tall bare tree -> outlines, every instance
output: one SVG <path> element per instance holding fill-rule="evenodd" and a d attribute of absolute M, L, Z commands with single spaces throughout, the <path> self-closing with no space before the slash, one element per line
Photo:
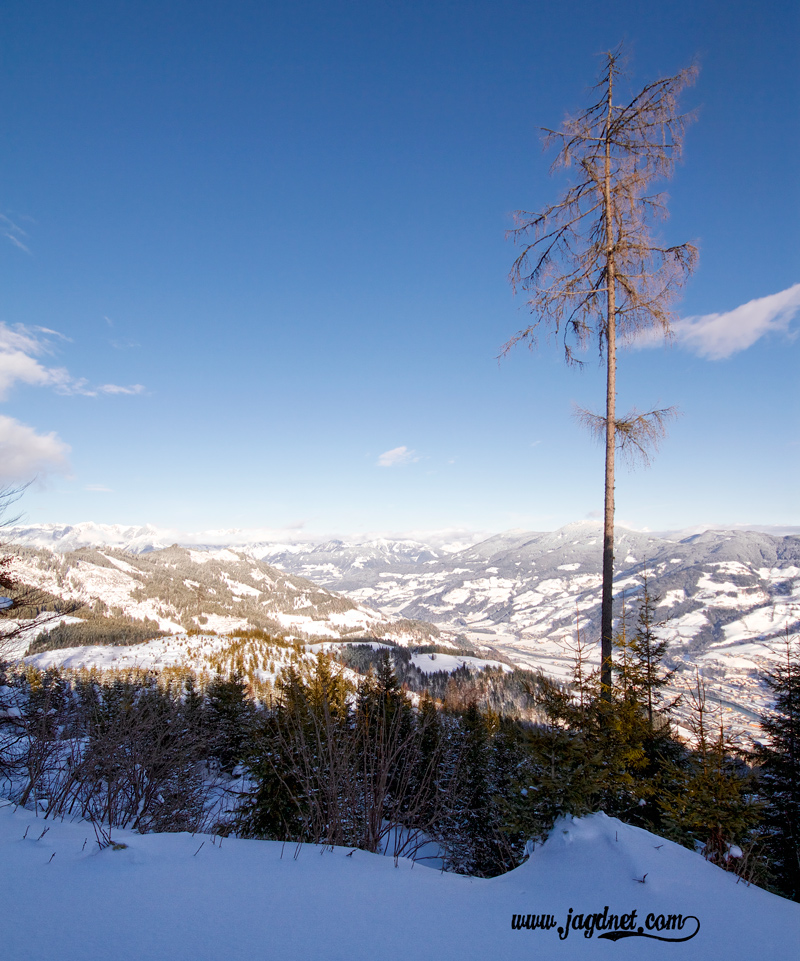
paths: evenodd
<path fill-rule="evenodd" d="M 576 354 L 595 339 L 607 370 L 605 415 L 578 410 L 579 418 L 605 440 L 605 493 L 601 622 L 601 696 L 610 701 L 612 669 L 615 450 L 644 456 L 663 435 L 665 422 L 674 410 L 633 411 L 620 418 L 616 411 L 617 347 L 648 331 L 670 337 L 673 316 L 670 307 L 685 278 L 693 270 L 698 253 L 693 245 L 663 246 L 651 231 L 654 221 L 665 216 L 665 197 L 649 191 L 654 180 L 669 178 L 680 155 L 687 116 L 677 111 L 677 96 L 697 75 L 694 67 L 647 85 L 632 98 L 619 96 L 617 86 L 622 74 L 621 48 L 606 54 L 593 105 L 575 117 L 567 117 L 560 130 L 543 129 L 545 145 L 558 148 L 551 171 L 575 167 L 578 177 L 558 202 L 537 213 L 517 211 L 512 237 L 524 245 L 510 273 L 511 284 L 529 293 L 528 307 L 536 319 L 504 345 L 503 354 L 522 340 L 535 347 L 537 330 L 544 326 L 563 338 L 567 364 L 583 364 Z"/>

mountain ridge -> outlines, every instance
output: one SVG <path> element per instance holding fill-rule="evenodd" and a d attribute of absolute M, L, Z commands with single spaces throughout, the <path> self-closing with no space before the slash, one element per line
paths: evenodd
<path fill-rule="evenodd" d="M 126 540 L 127 552 L 106 546 L 101 551 L 118 562 L 140 563 L 164 550 L 153 545 L 168 536 L 175 550 L 221 558 L 228 551 L 231 565 L 265 564 L 286 575 L 301 578 L 358 606 L 376 637 L 392 622 L 423 624 L 482 649 L 489 649 L 522 666 L 567 679 L 571 670 L 571 650 L 578 625 L 588 642 L 599 637 L 602 527 L 599 522 L 583 521 L 549 532 L 512 531 L 491 535 L 455 550 L 409 538 L 325 539 L 318 542 L 252 541 L 245 545 L 199 545 L 200 535 L 189 535 L 181 546 L 173 531 L 119 526 L 85 525 L 81 528 L 51 525 L 7 530 L 7 536 L 30 542 L 50 541 L 45 554 L 66 556 L 76 541 L 98 535 L 106 540 Z M 754 733 L 753 714 L 769 703 L 762 675 L 773 666 L 787 635 L 800 630 L 800 536 L 736 530 L 696 530 L 678 541 L 651 533 L 617 528 L 615 590 L 618 610 L 636 600 L 646 571 L 650 590 L 659 597 L 657 618 L 668 622 L 662 635 L 670 641 L 669 664 L 678 670 L 677 681 L 688 691 L 698 669 L 713 683 L 717 701 L 736 711 L 743 727 Z M 229 600 L 230 616 L 234 606 L 243 613 L 250 602 Z M 284 623 L 290 630 L 292 613 L 284 610 Z M 238 531 L 237 541 L 246 540 L 246 532 Z M 185 577 L 198 582 L 196 573 Z"/>

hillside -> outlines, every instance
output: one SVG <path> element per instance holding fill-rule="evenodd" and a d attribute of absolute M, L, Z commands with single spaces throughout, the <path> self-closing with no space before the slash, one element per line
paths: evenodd
<path fill-rule="evenodd" d="M 49 550 L 22 547 L 15 549 L 14 578 L 83 607 L 77 614 L 84 619 L 124 618 L 150 625 L 151 633 L 178 634 L 201 630 L 225 633 L 240 629 L 253 628 L 303 640 L 386 636 L 396 640 L 428 640 L 439 632 L 426 624 L 413 624 L 382 613 L 302 578 L 285 572 L 245 554 L 228 550 L 200 551 L 174 546 L 136 555 L 116 548 L 85 548 L 59 553 Z"/>
<path fill-rule="evenodd" d="M 153 618 L 168 632 L 192 627 L 226 629 L 243 622 L 303 638 L 378 636 L 419 643 L 441 631 L 439 643 L 452 641 L 490 650 L 519 665 L 566 678 L 571 667 L 570 643 L 578 625 L 587 639 L 599 634 L 601 525 L 583 521 L 549 533 L 512 531 L 472 543 L 469 536 L 431 540 L 382 538 L 326 541 L 319 544 L 267 539 L 262 531 L 218 531 L 180 536 L 183 547 L 158 547 L 176 532 L 86 524 L 68 528 L 48 525 L 11 529 L 9 536 L 20 543 L 48 547 L 24 553 L 32 570 L 71 568 L 61 581 L 36 573 L 42 586 L 63 591 L 65 582 L 135 617 Z M 648 570 L 651 590 L 661 598 L 656 615 L 664 621 L 677 688 L 688 690 L 699 667 L 711 686 L 712 694 L 733 729 L 758 734 L 757 715 L 767 704 L 767 691 L 759 676 L 772 665 L 785 636 L 800 626 L 800 537 L 751 531 L 703 531 L 676 538 L 618 529 L 616 548 L 618 610 L 640 590 L 642 570 Z M 74 547 L 92 540 L 107 546 L 100 550 Z"/>
<path fill-rule="evenodd" d="M 426 620 L 480 645 L 487 645 L 521 665 L 566 678 L 572 665 L 569 647 L 578 625 L 586 639 L 599 636 L 601 565 L 601 526 L 585 521 L 550 533 L 512 532 L 495 536 L 463 550 L 433 559 L 412 560 L 408 550 L 398 562 L 376 566 L 368 545 L 326 544 L 305 553 L 294 551 L 264 555 L 281 568 L 305 575 L 389 614 Z M 772 665 L 788 631 L 795 632 L 800 625 L 800 537 L 745 531 L 705 531 L 677 540 L 621 529 L 617 530 L 615 593 L 618 611 L 640 591 L 642 571 L 647 570 L 650 590 L 661 599 L 656 612 L 670 645 L 669 663 L 677 669 L 675 685 L 688 690 L 698 667 L 712 684 L 713 695 L 735 729 L 757 733 L 756 715 L 767 704 L 767 693 L 759 676 Z"/>

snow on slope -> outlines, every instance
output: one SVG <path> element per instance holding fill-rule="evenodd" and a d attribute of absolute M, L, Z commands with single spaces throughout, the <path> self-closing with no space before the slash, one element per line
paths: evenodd
<path fill-rule="evenodd" d="M 557 823 L 550 837 L 523 866 L 497 879 L 481 880 L 446 874 L 410 862 L 357 851 L 183 834 L 140 835 L 120 830 L 112 834 L 119 847 L 99 850 L 90 824 L 49 822 L 9 805 L 0 810 L 0 858 L 5 880 L 0 915 L 3 955 L 16 961 L 252 961 L 259 958 L 280 961 L 374 961 L 375 957 L 464 961 L 482 959 L 680 959 L 684 961 L 797 961 L 800 906 L 746 885 L 683 848 L 601 814 Z M 615 941 L 564 926 L 567 919 L 605 912 L 632 926 L 634 936 Z M 512 915 L 552 916 L 556 926 L 546 930 L 512 930 Z M 680 915 L 684 926 L 678 930 L 657 930 L 658 918 Z M 670 945 L 647 935 L 687 939 Z"/>
<path fill-rule="evenodd" d="M 464 667 L 478 671 L 488 668 L 502 669 L 505 673 L 514 670 L 508 665 L 499 661 L 468 656 L 437 653 L 435 654 L 414 654 L 411 658 L 411 663 L 425 674 L 444 671 L 450 673 Z"/>
<path fill-rule="evenodd" d="M 26 662 L 42 670 L 52 667 L 60 667 L 68 669 L 90 668 L 122 670 L 133 668 L 149 671 L 157 671 L 171 667 L 183 667 L 198 670 L 210 670 L 209 665 L 212 657 L 225 651 L 229 643 L 227 638 L 216 635 L 188 635 L 184 633 L 153 639 L 145 643 L 125 646 L 117 645 L 91 645 L 46 651 L 27 657 Z"/>
<path fill-rule="evenodd" d="M 170 536 L 196 548 L 191 557 L 212 559 L 214 551 L 200 551 L 202 543 L 214 544 L 217 555 L 226 550 L 265 559 L 289 575 L 309 576 L 324 589 L 343 593 L 362 610 L 379 611 L 386 619 L 401 618 L 428 622 L 479 647 L 492 648 L 515 663 L 565 679 L 571 672 L 571 655 L 564 643 L 574 637 L 577 616 L 586 639 L 599 637 L 601 526 L 588 520 L 548 533 L 511 531 L 465 545 L 439 538 L 362 538 L 288 544 L 285 535 L 269 541 L 266 531 L 217 531 L 182 536 L 149 528 L 114 528 L 88 524 L 74 527 L 37 526 L 10 530 L 7 535 L 26 544 L 46 543 L 58 551 L 89 541 L 123 544 L 134 551 L 151 550 Z M 760 678 L 780 654 L 785 633 L 800 629 L 800 536 L 739 530 L 698 532 L 682 537 L 665 537 L 618 528 L 616 540 L 618 607 L 638 591 L 642 567 L 649 569 L 651 587 L 662 599 L 656 615 L 670 619 L 666 631 L 678 687 L 685 691 L 694 681 L 696 667 L 703 671 L 733 730 L 758 736 L 756 714 L 767 708 L 770 694 Z M 274 613 L 275 629 L 326 637 L 345 634 L 345 624 L 331 617 L 302 621 L 312 613 L 289 606 Z M 238 575 L 225 589 L 240 591 L 226 613 L 238 616 L 253 598 L 244 588 L 260 589 L 258 580 Z M 103 556 L 124 576 L 126 560 L 106 548 Z M 154 617 L 152 601 L 143 597 L 135 615 Z M 381 634 L 383 625 L 363 623 L 363 633 Z M 156 616 L 176 618 L 161 604 Z M 97 577 L 112 582 L 110 571 Z"/>
<path fill-rule="evenodd" d="M 515 531 L 494 536 L 459 552 L 410 565 L 386 562 L 383 568 L 351 565 L 348 545 L 327 549 L 328 568 L 319 578 L 326 587 L 347 592 L 351 598 L 394 615 L 431 621 L 442 629 L 459 632 L 471 643 L 490 647 L 520 665 L 566 680 L 572 670 L 571 646 L 578 622 L 586 640 L 599 637 L 602 527 L 596 522 L 581 522 L 547 534 Z M 695 669 L 700 668 L 710 685 L 710 693 L 731 731 L 759 737 L 757 713 L 767 709 L 770 694 L 761 677 L 781 654 L 785 633 L 800 629 L 800 538 L 747 531 L 705 531 L 677 540 L 618 528 L 616 539 L 617 574 L 615 580 L 617 612 L 641 590 L 641 569 L 648 569 L 651 592 L 662 598 L 655 615 L 668 622 L 662 635 L 670 642 L 669 666 L 677 670 L 673 684 L 686 693 L 695 682 Z M 273 557 L 286 570 L 304 569 L 316 555 L 314 551 Z M 678 715 L 687 713 L 690 698 L 683 697 Z"/>
<path fill-rule="evenodd" d="M 374 636 L 381 633 L 401 641 L 416 631 L 413 625 L 395 623 L 393 618 L 244 554 L 225 549 L 201 551 L 174 546 L 141 554 L 126 553 L 112 548 L 101 550 L 88 548 L 67 552 L 22 547 L 15 550 L 13 573 L 18 580 L 61 597 L 132 617 L 155 622 L 162 631 L 175 634 L 200 627 L 227 633 L 246 627 L 259 628 L 277 633 L 289 632 L 301 638 Z M 415 639 L 427 639 L 439 632 L 420 624 Z"/>

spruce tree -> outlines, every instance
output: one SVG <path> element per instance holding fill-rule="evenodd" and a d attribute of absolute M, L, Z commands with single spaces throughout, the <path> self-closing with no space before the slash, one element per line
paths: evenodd
<path fill-rule="evenodd" d="M 694 743 L 680 762 L 671 765 L 671 783 L 658 800 L 664 816 L 664 833 L 688 847 L 701 849 L 706 858 L 724 868 L 736 870 L 738 866 L 733 855 L 734 848 L 749 841 L 760 817 L 760 807 L 753 797 L 751 774 L 721 723 L 717 721 L 707 704 L 706 684 L 698 673 L 695 689 L 691 698 L 692 715 L 689 722 Z"/>
<path fill-rule="evenodd" d="M 768 741 L 758 750 L 758 758 L 761 765 L 759 781 L 761 794 L 765 800 L 764 821 L 766 829 L 766 846 L 771 870 L 781 894 L 800 902 L 800 659 L 797 642 L 792 643 L 787 632 L 784 662 L 764 678 L 774 694 L 774 703 L 771 711 L 762 717 L 761 724 Z"/>
<path fill-rule="evenodd" d="M 222 770 L 230 773 L 239 761 L 244 757 L 248 740 L 252 732 L 254 717 L 254 706 L 248 697 L 244 681 L 240 675 L 234 674 L 229 680 L 218 674 L 206 688 L 206 710 L 209 727 L 214 733 L 214 754 L 219 760 Z"/>
<path fill-rule="evenodd" d="M 675 706 L 676 700 L 667 706 L 663 705 L 663 691 L 668 685 L 675 672 L 664 667 L 663 662 L 668 649 L 668 642 L 660 633 L 666 622 L 657 619 L 656 611 L 662 597 L 651 592 L 647 572 L 645 568 L 642 573 L 642 586 L 638 601 L 636 624 L 630 646 L 633 663 L 631 679 L 639 697 L 645 707 L 649 731 L 653 735 L 657 728 L 664 728 L 669 711 Z"/>
<path fill-rule="evenodd" d="M 260 719 L 246 755 L 249 776 L 254 787 L 243 795 L 237 815 L 237 827 L 243 834 L 271 839 L 299 841 L 313 840 L 309 830 L 312 813 L 311 794 L 313 789 L 308 776 L 309 770 L 318 771 L 319 764 L 310 711 L 309 686 L 298 661 L 294 660 L 283 668 L 276 681 L 277 703 Z"/>
<path fill-rule="evenodd" d="M 661 598 L 651 592 L 646 568 L 642 573 L 642 588 L 635 603 L 636 611 L 633 627 L 629 631 L 624 599 L 620 629 L 615 637 L 615 673 L 618 679 L 612 700 L 613 709 L 607 735 L 616 738 L 617 754 L 623 762 L 622 773 L 630 784 L 629 799 L 634 803 L 626 813 L 624 807 L 618 810 L 629 820 L 642 826 L 658 829 L 661 823 L 661 811 L 657 801 L 661 791 L 669 789 L 671 782 L 670 772 L 685 754 L 685 750 L 673 736 L 670 725 L 670 713 L 679 699 L 667 700 L 666 689 L 675 672 L 664 667 L 663 661 L 668 649 L 668 641 L 659 634 L 665 623 L 657 619 L 655 612 Z"/>
<path fill-rule="evenodd" d="M 460 716 L 464 739 L 457 801 L 454 810 L 454 830 L 451 843 L 451 863 L 456 871 L 476 876 L 490 876 L 496 873 L 494 839 L 496 817 L 492 804 L 491 755 L 492 751 L 490 720 L 474 703 Z"/>

